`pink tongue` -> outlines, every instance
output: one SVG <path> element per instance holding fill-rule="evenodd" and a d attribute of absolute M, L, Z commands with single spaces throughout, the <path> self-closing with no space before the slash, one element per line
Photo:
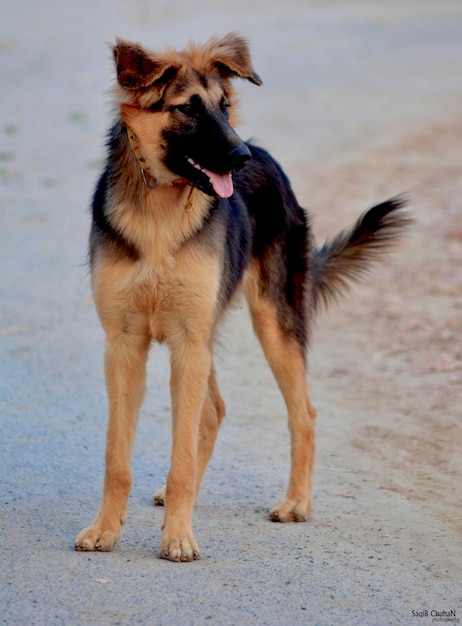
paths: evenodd
<path fill-rule="evenodd" d="M 218 174 L 210 171 L 204 168 L 203 172 L 204 171 L 210 179 L 215 192 L 216 192 L 219 197 L 226 198 L 230 197 L 233 193 L 233 183 L 231 173 L 223 174 Z"/>

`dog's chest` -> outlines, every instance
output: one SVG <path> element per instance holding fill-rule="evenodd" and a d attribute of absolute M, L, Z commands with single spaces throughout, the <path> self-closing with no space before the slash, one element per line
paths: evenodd
<path fill-rule="evenodd" d="M 133 270 L 132 274 L 124 284 L 123 289 L 126 299 L 128 309 L 143 317 L 148 321 L 153 339 L 163 341 L 165 334 L 165 320 L 174 316 L 181 306 L 181 303 L 188 300 L 188 294 L 194 291 L 194 285 L 185 279 L 177 265 L 176 259 L 172 257 L 154 264 L 144 261 L 139 262 Z"/>
<path fill-rule="evenodd" d="M 149 257 L 128 263 L 112 264 L 103 264 L 96 273 L 94 287 L 98 309 L 103 320 L 110 318 L 112 324 L 115 320 L 125 333 L 128 325 L 148 328 L 153 340 L 161 342 L 167 340 L 179 331 L 196 332 L 202 325 L 212 326 L 216 316 L 219 297 L 221 266 L 218 258 L 193 245 L 184 248 L 176 254 L 169 255 L 155 261 Z"/>

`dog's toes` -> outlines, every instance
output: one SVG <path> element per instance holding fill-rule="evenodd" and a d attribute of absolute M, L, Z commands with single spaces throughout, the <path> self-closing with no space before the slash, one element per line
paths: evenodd
<path fill-rule="evenodd" d="M 159 558 L 169 560 L 175 562 L 189 562 L 195 560 L 199 560 L 200 558 L 199 550 L 194 538 L 182 537 L 184 538 L 175 538 L 168 540 L 162 540 L 161 548 L 159 554 Z"/>
<path fill-rule="evenodd" d="M 165 495 L 166 487 L 164 486 L 158 490 L 154 495 L 153 497 L 153 501 L 155 506 L 164 506 L 165 504 Z"/>
<path fill-rule="evenodd" d="M 296 500 L 285 498 L 284 497 L 270 513 L 270 517 L 271 521 L 284 523 L 291 522 L 303 522 L 307 521 L 311 510 L 311 502 L 308 500 Z"/>
<path fill-rule="evenodd" d="M 120 533 L 110 529 L 103 530 L 100 526 L 93 525 L 82 530 L 76 538 L 75 543 L 75 550 L 80 551 L 98 551 L 107 552 L 112 551 L 120 536 Z"/>

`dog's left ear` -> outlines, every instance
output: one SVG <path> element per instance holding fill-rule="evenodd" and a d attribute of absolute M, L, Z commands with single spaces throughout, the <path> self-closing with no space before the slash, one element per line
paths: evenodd
<path fill-rule="evenodd" d="M 239 35 L 234 33 L 230 33 L 222 38 L 212 39 L 209 43 L 208 50 L 212 67 L 219 74 L 221 78 L 227 79 L 237 77 L 246 79 L 257 85 L 262 85 L 262 81 L 258 75 L 253 69 L 250 57 L 247 41 Z"/>

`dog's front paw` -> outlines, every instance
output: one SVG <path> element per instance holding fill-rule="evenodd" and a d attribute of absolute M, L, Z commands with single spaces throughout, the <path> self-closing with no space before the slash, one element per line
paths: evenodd
<path fill-rule="evenodd" d="M 166 487 L 165 485 L 157 491 L 154 495 L 153 497 L 153 501 L 155 506 L 164 506 L 165 504 L 165 499 Z"/>
<path fill-rule="evenodd" d="M 197 544 L 193 537 L 174 538 L 168 539 L 169 538 L 162 539 L 161 548 L 159 554 L 160 558 L 176 562 L 187 562 L 200 559 L 199 549 Z"/>
<path fill-rule="evenodd" d="M 311 509 L 311 500 L 299 500 L 284 498 L 277 505 L 270 513 L 270 519 L 275 522 L 304 522 L 308 519 Z"/>
<path fill-rule="evenodd" d="M 119 539 L 121 534 L 120 529 L 116 530 L 111 528 L 104 528 L 101 524 L 95 523 L 80 532 L 76 538 L 75 543 L 75 549 L 78 551 L 98 551 L 107 552 L 111 551 Z"/>

